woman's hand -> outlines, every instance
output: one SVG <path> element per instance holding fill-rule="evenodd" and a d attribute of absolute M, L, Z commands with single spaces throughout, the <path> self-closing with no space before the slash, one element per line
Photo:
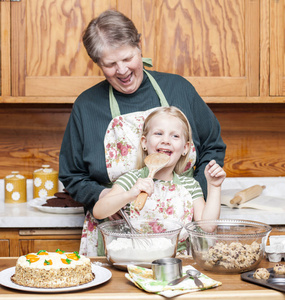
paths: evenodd
<path fill-rule="evenodd" d="M 217 164 L 215 160 L 211 160 L 207 166 L 206 165 L 205 172 L 204 171 L 208 184 L 209 184 L 216 187 L 220 187 L 226 177 L 226 174 L 222 167 L 221 167 Z"/>

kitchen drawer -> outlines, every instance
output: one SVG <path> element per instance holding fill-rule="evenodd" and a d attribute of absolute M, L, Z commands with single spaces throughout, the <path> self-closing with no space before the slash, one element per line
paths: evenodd
<path fill-rule="evenodd" d="M 36 252 L 40 250 L 54 251 L 59 248 L 65 251 L 79 251 L 81 236 L 81 228 L 59 229 L 61 228 L 53 228 L 49 229 L 0 229 L 0 257 L 9 257 L 7 256 L 17 257 L 32 252 Z"/>
<path fill-rule="evenodd" d="M 68 240 L 52 239 L 46 240 L 38 239 L 34 239 L 32 240 L 19 240 L 19 245 L 20 251 L 19 255 L 24 255 L 28 253 L 35 252 L 35 253 L 39 251 L 40 250 L 46 250 L 51 252 L 55 252 L 55 250 L 59 248 L 59 249 L 72 252 L 75 251 L 79 251 L 80 243 L 80 239 L 72 239 Z"/>

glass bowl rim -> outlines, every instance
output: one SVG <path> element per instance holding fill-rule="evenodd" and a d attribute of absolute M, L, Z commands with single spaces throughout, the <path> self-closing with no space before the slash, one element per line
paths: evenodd
<path fill-rule="evenodd" d="M 226 238 L 244 238 L 263 237 L 270 233 L 272 231 L 272 227 L 269 225 L 265 223 L 254 221 L 249 220 L 231 219 L 220 219 L 216 220 L 203 220 L 191 222 L 186 224 L 185 227 L 186 230 L 190 236 L 201 237 L 205 237 Z M 223 225 L 254 225 L 257 229 L 257 227 L 265 229 L 264 230 L 264 231 L 256 233 L 248 233 L 244 234 L 240 233 L 227 234 L 225 233 L 221 234 L 206 232 L 197 232 L 192 230 L 192 228 L 194 228 L 200 224 L 204 224 Z"/>
<path fill-rule="evenodd" d="M 98 228 L 101 232 L 102 233 L 106 235 L 110 235 L 116 237 L 136 238 L 140 238 L 145 237 L 143 238 L 158 237 L 164 237 L 168 235 L 172 235 L 176 234 L 178 235 L 184 227 L 182 223 L 176 220 L 164 219 L 156 219 L 152 221 L 158 221 L 159 221 L 178 225 L 179 227 L 175 229 L 164 231 L 166 232 L 148 233 L 124 233 L 116 232 L 109 230 L 106 229 L 105 226 L 109 225 L 126 224 L 125 220 L 121 219 L 120 220 L 106 221 L 101 223 L 97 226 Z M 149 220 L 144 219 L 135 219 L 131 221 L 148 222 L 153 222 Z"/>

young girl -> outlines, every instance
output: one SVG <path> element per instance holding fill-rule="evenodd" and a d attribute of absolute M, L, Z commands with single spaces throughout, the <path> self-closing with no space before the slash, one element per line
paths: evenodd
<path fill-rule="evenodd" d="M 179 221 L 185 225 L 193 220 L 218 219 L 220 214 L 220 209 L 221 185 L 226 176 L 224 170 L 213 160 L 209 162 L 205 169 L 205 176 L 207 180 L 207 186 L 208 192 L 207 201 L 204 200 L 202 191 L 198 182 L 193 178 L 183 176 L 182 174 L 187 162 L 186 158 L 190 147 L 191 139 L 191 129 L 188 121 L 184 114 L 176 107 L 160 107 L 152 112 L 145 120 L 141 140 L 141 149 L 138 157 L 138 169 L 129 172 L 121 176 L 115 183 L 110 192 L 97 201 L 93 209 L 93 214 L 95 218 L 102 219 L 112 215 L 120 209 L 130 203 L 130 218 L 153 219 L 171 218 Z M 148 175 L 148 170 L 143 161 L 146 156 L 156 152 L 163 152 L 170 156 L 170 159 L 166 166 L 155 174 L 154 179 L 146 178 Z M 148 198 L 142 210 L 137 212 L 134 208 L 134 201 L 142 190 L 148 194 Z M 180 242 L 185 241 L 185 237 L 180 236 Z"/>

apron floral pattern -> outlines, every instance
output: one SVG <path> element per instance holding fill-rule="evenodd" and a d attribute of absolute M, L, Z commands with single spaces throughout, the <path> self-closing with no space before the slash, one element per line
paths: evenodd
<path fill-rule="evenodd" d="M 137 219 L 146 219 L 150 220 L 161 219 L 172 219 L 177 220 L 184 225 L 192 221 L 194 212 L 193 205 L 193 201 L 192 197 L 187 189 L 183 185 L 175 183 L 172 181 L 168 181 L 154 180 L 154 192 L 147 200 L 144 207 L 141 211 L 135 211 L 133 202 L 130 205 L 130 218 Z M 185 229 L 182 229 L 179 238 L 179 242 L 182 243 L 187 239 L 188 235 Z"/>
<path fill-rule="evenodd" d="M 107 171 L 111 182 L 113 182 L 123 174 L 130 170 L 134 169 L 136 165 L 138 147 L 140 146 L 140 138 L 145 118 L 156 108 L 145 111 L 127 114 L 128 115 L 120 115 L 119 117 L 115 117 L 110 123 L 107 130 L 104 142 Z M 191 144 L 191 150 L 189 151 L 188 162 L 184 171 L 186 171 L 192 168 L 195 162 L 196 158 L 195 148 L 193 142 Z"/>
<path fill-rule="evenodd" d="M 132 113 L 114 118 L 108 126 L 104 142 L 107 171 L 111 182 L 113 182 L 119 177 L 126 172 L 135 168 L 136 164 L 137 155 L 137 151 L 140 143 L 140 137 L 145 118 L 155 109 L 151 109 L 146 111 Z"/>
<path fill-rule="evenodd" d="M 89 211 L 88 211 L 85 217 L 85 219 L 82 232 L 80 248 L 80 253 L 81 255 L 90 256 L 98 256 L 98 231 L 97 227 L 99 223 L 91 214 Z"/>
<path fill-rule="evenodd" d="M 123 174 L 135 168 L 138 148 L 140 143 L 140 137 L 143 125 L 145 119 L 155 108 L 145 111 L 135 112 L 123 115 L 120 114 L 118 104 L 113 94 L 111 86 L 110 87 L 110 106 L 113 118 L 109 124 L 106 133 L 104 141 L 105 153 L 107 172 L 109 176 L 110 182 L 113 182 Z M 90 212 L 87 212 L 84 222 L 79 253 L 90 257 L 95 256 L 104 255 L 104 251 L 102 245 L 102 237 L 97 227 L 98 221 L 92 216 Z M 144 70 L 155 89 L 161 102 L 161 106 L 169 106 L 163 94 L 155 80 L 149 73 Z M 192 141 L 190 152 L 189 150 L 189 161 L 185 169 L 185 170 L 190 170 L 195 163 L 196 159 L 196 154 L 194 145 Z M 174 209 L 180 215 L 181 213 L 177 205 Z"/>

